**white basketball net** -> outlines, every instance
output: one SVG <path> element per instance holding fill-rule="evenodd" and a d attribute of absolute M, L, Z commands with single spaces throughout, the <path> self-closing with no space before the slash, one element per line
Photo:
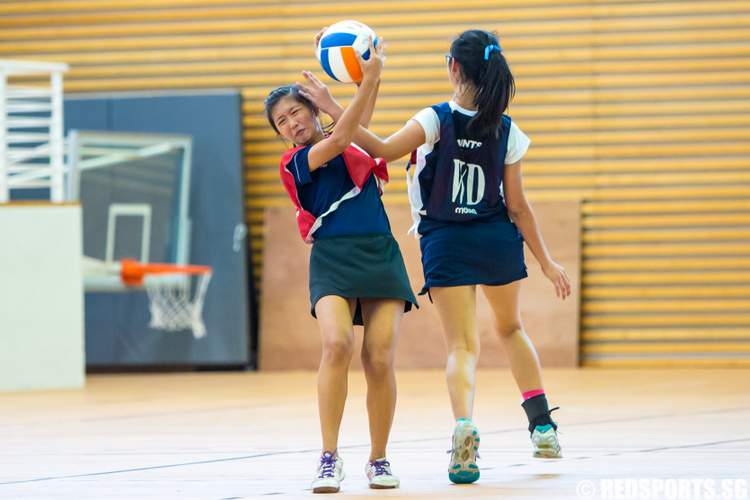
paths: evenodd
<path fill-rule="evenodd" d="M 149 298 L 151 318 L 150 324 L 151 328 L 169 331 L 178 331 L 191 329 L 195 338 L 205 337 L 206 331 L 202 316 L 205 294 L 212 275 L 209 271 L 195 276 L 183 274 L 167 274 L 147 275 L 144 279 L 144 284 Z"/>

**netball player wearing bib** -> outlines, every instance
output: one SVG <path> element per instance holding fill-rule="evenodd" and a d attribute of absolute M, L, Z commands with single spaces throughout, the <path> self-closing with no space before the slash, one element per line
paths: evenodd
<path fill-rule="evenodd" d="M 519 304 L 520 280 L 527 276 L 523 250 L 524 240 L 540 264 L 545 275 L 554 285 L 557 296 L 564 299 L 570 295 L 570 283 L 564 269 L 552 259 L 544 243 L 533 212 L 523 193 L 520 162 L 531 141 L 504 113 L 514 92 L 514 81 L 495 34 L 480 30 L 467 30 L 454 40 L 446 57 L 449 77 L 454 89 L 452 100 L 421 110 L 399 131 L 384 141 L 360 126 L 354 140 L 372 155 L 392 161 L 412 152 L 408 188 L 414 221 L 413 230 L 419 235 L 425 281 L 423 293 L 429 293 L 437 308 L 442 324 L 448 352 L 446 375 L 456 425 L 453 434 L 449 478 L 456 483 L 471 483 L 480 478 L 476 458 L 480 440 L 478 430 L 472 420 L 476 366 L 480 349 L 475 309 L 477 285 L 481 286 L 493 311 L 495 329 L 510 360 L 511 370 L 522 395 L 535 457 L 556 458 L 561 456 L 556 424 L 552 419 L 543 386 L 538 356 L 522 325 Z M 305 92 L 334 117 L 342 111 L 330 98 L 320 82 L 309 81 Z"/>
<path fill-rule="evenodd" d="M 396 387 L 393 365 L 398 326 L 402 316 L 416 301 L 410 286 L 400 250 L 391 233 L 390 225 L 380 198 L 382 185 L 387 179 L 386 162 L 371 157 L 350 143 L 361 118 L 371 114 L 383 61 L 382 50 L 371 45 L 371 56 L 366 62 L 360 59 L 364 78 L 350 105 L 340 116 L 332 133 L 326 136 L 319 121 L 317 108 L 299 92 L 299 86 L 285 86 L 272 91 L 265 102 L 267 117 L 274 130 L 296 146 L 283 155 L 280 166 L 281 179 L 297 210 L 297 219 L 302 238 L 313 245 L 310 260 L 310 287 L 311 313 L 317 318 L 322 337 L 322 354 L 318 378 L 318 396 L 323 448 L 312 487 L 315 493 L 337 492 L 344 477 L 343 462 L 337 451 L 339 430 L 347 393 L 347 376 L 354 345 L 353 324 L 365 325 L 361 357 L 368 386 L 367 405 L 371 438 L 371 455 L 365 467 L 371 488 L 397 488 L 400 482 L 391 472 L 386 456 L 386 447 L 395 409 Z"/>

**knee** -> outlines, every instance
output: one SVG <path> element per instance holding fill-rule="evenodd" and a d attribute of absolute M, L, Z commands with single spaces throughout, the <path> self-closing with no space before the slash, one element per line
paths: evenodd
<path fill-rule="evenodd" d="M 520 320 L 515 320 L 511 321 L 496 322 L 495 326 L 495 330 L 501 338 L 506 338 L 511 336 L 522 330 L 522 324 Z"/>
<path fill-rule="evenodd" d="M 448 347 L 449 355 L 454 356 L 458 355 L 463 356 L 467 356 L 478 357 L 480 353 L 480 343 L 478 335 L 468 335 L 463 337 L 458 341 L 450 343 Z"/>
<path fill-rule="evenodd" d="M 368 375 L 376 377 L 381 377 L 386 375 L 393 370 L 394 362 L 391 350 L 388 346 L 384 347 L 364 350 L 362 354 L 362 361 L 363 367 Z"/>
<path fill-rule="evenodd" d="M 354 347 L 353 339 L 348 335 L 343 335 L 343 331 L 341 335 L 331 336 L 332 338 L 325 339 L 323 342 L 323 362 L 327 364 L 336 365 L 348 364 L 352 355 Z"/>
<path fill-rule="evenodd" d="M 466 344 L 465 344 L 452 350 L 451 354 L 460 354 L 466 357 L 470 357 L 475 359 L 479 357 L 480 353 L 480 346 L 478 341 Z"/>

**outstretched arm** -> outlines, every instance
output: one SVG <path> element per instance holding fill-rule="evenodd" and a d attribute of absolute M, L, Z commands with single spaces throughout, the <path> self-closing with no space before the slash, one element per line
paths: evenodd
<path fill-rule="evenodd" d="M 409 120 L 401 129 L 384 140 L 379 137 L 366 128 L 360 126 L 355 133 L 354 138 L 354 142 L 367 151 L 371 156 L 383 158 L 387 162 L 398 159 L 412 152 L 425 142 L 425 134 L 424 130 L 420 124 L 414 120 Z"/>
<path fill-rule="evenodd" d="M 355 131 L 353 139 L 355 143 L 361 147 L 372 156 L 384 158 L 387 162 L 400 158 L 414 150 L 425 142 L 425 134 L 421 125 L 414 120 L 410 120 L 398 131 L 384 140 L 379 137 L 361 125 Z M 319 109 L 333 118 L 336 123 L 336 128 L 341 127 L 341 119 L 345 111 L 331 95 L 326 85 L 309 72 L 302 72 L 308 82 L 304 85 L 300 84 L 300 93 L 314 103 Z M 361 86 L 357 92 L 361 91 Z"/>

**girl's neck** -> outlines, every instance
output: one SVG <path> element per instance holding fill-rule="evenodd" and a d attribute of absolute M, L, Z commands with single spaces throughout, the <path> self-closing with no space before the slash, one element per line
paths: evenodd
<path fill-rule="evenodd" d="M 457 90 L 453 95 L 452 100 L 459 106 L 464 109 L 474 111 L 477 109 L 474 103 L 474 97 L 473 92 L 467 90 L 461 91 Z"/>
<path fill-rule="evenodd" d="M 310 141 L 307 145 L 313 145 L 321 141 L 325 138 L 325 133 L 321 130 L 316 130 Z"/>

